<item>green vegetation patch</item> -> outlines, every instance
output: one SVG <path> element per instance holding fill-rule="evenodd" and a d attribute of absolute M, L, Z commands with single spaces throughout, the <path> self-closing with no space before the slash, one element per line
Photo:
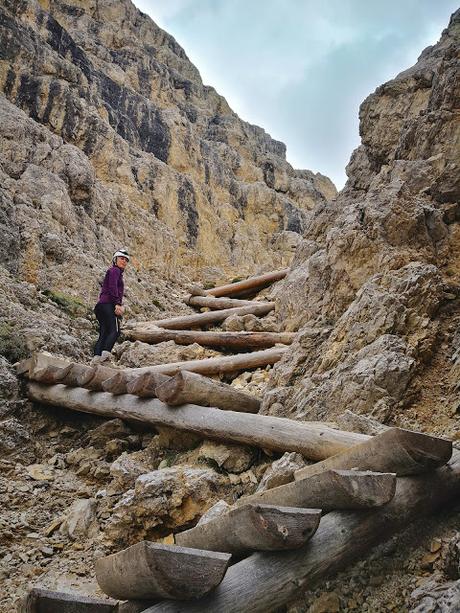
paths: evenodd
<path fill-rule="evenodd" d="M 73 317 L 87 316 L 89 313 L 89 307 L 79 299 L 61 292 L 52 290 L 43 290 L 43 294 L 68 314 Z"/>

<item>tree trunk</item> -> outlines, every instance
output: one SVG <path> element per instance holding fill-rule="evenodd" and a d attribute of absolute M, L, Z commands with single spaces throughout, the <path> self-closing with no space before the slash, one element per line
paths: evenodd
<path fill-rule="evenodd" d="M 165 374 L 171 376 L 182 370 L 190 371 L 205 375 L 219 374 L 239 371 L 271 365 L 279 361 L 287 350 L 287 347 L 277 347 L 259 351 L 199 360 L 193 360 L 138 368 L 126 369 L 127 373 L 142 374 L 148 372 Z"/>
<path fill-rule="evenodd" d="M 89 381 L 84 384 L 80 381 L 78 387 L 84 387 L 87 389 L 94 391 L 101 391 L 103 382 L 108 379 L 116 375 L 120 371 L 112 367 L 105 366 L 101 365 L 91 367 L 93 374 Z"/>
<path fill-rule="evenodd" d="M 156 397 L 156 388 L 170 380 L 170 376 L 159 373 L 151 373 L 147 372 L 136 377 L 127 384 L 127 393 L 142 397 Z"/>
<path fill-rule="evenodd" d="M 74 387 L 77 386 L 85 386 L 93 378 L 94 374 L 93 367 L 82 364 L 76 363 L 71 363 L 68 371 L 59 383 Z"/>
<path fill-rule="evenodd" d="M 118 602 L 111 600 L 87 597 L 79 594 L 50 591 L 42 588 L 32 588 L 19 605 L 18 609 L 18 613 L 118 613 Z"/>
<path fill-rule="evenodd" d="M 249 300 L 245 300 L 228 298 L 218 298 L 211 296 L 202 295 L 198 296 L 193 295 L 188 297 L 185 301 L 188 305 L 195 307 L 205 307 L 214 310 L 226 309 L 238 307 L 249 306 L 257 303 Z"/>
<path fill-rule="evenodd" d="M 447 462 L 452 454 L 452 443 L 448 440 L 398 428 L 391 428 L 363 443 L 319 463 L 301 468 L 294 473 L 295 480 L 303 479 L 329 469 L 352 469 L 369 470 L 377 472 L 395 472 L 398 476 L 413 474 L 433 469 Z"/>
<path fill-rule="evenodd" d="M 137 378 L 136 374 L 131 373 L 130 371 L 125 370 L 121 370 L 109 378 L 105 379 L 102 383 L 102 390 L 110 393 L 115 395 L 119 395 L 128 393 L 127 387 L 129 383 L 133 382 Z"/>
<path fill-rule="evenodd" d="M 140 323 L 130 329 L 125 329 L 125 335 L 129 338 L 137 339 L 137 335 L 143 332 L 148 332 L 157 327 L 168 329 L 179 330 L 191 328 L 198 328 L 221 322 L 233 315 L 242 315 L 251 314 L 263 316 L 273 310 L 276 305 L 272 302 L 255 302 L 246 306 L 219 310 L 189 315 L 180 316 L 166 319 Z"/>
<path fill-rule="evenodd" d="M 240 498 L 237 502 L 237 506 L 253 503 L 273 504 L 294 507 L 302 507 L 319 508 L 325 511 L 344 509 L 355 509 L 385 505 L 394 496 L 396 483 L 395 473 L 376 473 L 364 471 L 336 470 L 329 470 L 306 478 Z"/>
<path fill-rule="evenodd" d="M 20 366 L 24 363 L 24 366 L 29 365 L 28 371 L 25 371 L 21 374 L 28 374 L 29 378 L 33 379 L 36 372 L 39 372 L 51 366 L 64 368 L 70 365 L 71 361 L 66 359 L 57 357 L 47 352 L 34 352 L 31 357 L 18 365 L 18 370 L 21 370 Z"/>
<path fill-rule="evenodd" d="M 43 367 L 39 369 L 34 369 L 31 373 L 29 370 L 29 378 L 38 382 L 46 384 L 54 384 L 61 383 L 63 378 L 67 375 L 73 365 L 69 364 L 63 368 L 63 366 L 49 365 Z"/>
<path fill-rule="evenodd" d="M 114 393 L 126 393 L 128 384 L 140 375 L 149 374 L 173 376 L 180 371 L 191 371 L 206 375 L 226 373 L 271 365 L 279 361 L 288 348 L 284 347 L 275 347 L 266 350 L 206 359 L 185 361 L 137 368 L 118 369 L 101 365 L 93 366 L 88 366 L 81 364 L 76 364 L 71 376 L 66 379 L 66 384 L 81 387 L 95 391 L 101 391 L 105 381 L 115 376 L 117 377 L 108 385 L 113 385 Z M 32 373 L 39 372 L 53 364 L 47 364 L 46 360 L 41 353 L 40 363 L 38 367 L 32 370 Z M 63 368 L 71 363 L 62 360 L 61 364 Z"/>
<path fill-rule="evenodd" d="M 311 424 L 283 418 L 226 411 L 186 404 L 176 408 L 170 408 L 157 399 L 142 399 L 128 394 L 117 396 L 104 392 L 96 393 L 80 388 L 72 388 L 62 385 L 46 386 L 31 382 L 29 386 L 29 398 L 34 401 L 93 414 L 156 426 L 167 426 L 194 433 L 200 436 L 222 441 L 231 441 L 278 451 L 297 451 L 309 459 L 321 460 L 360 442 L 367 437 L 363 435 L 335 430 L 317 423 Z"/>
<path fill-rule="evenodd" d="M 250 290 L 255 290 L 259 291 L 275 282 L 284 278 L 290 270 L 288 269 L 285 269 L 276 271 L 253 277 L 237 282 L 221 286 L 206 290 L 206 294 L 218 297 L 235 295 Z"/>
<path fill-rule="evenodd" d="M 223 581 L 213 593 L 195 603 L 185 603 L 181 604 L 162 602 L 146 609 L 145 613 L 239 613 L 244 610 L 253 613 L 268 613 L 276 610 L 290 601 L 301 591 L 314 588 L 317 583 L 330 577 L 365 555 L 372 546 L 387 539 L 394 533 L 412 522 L 440 509 L 444 509 L 460 495 L 460 452 L 456 452 L 448 465 L 426 474 L 398 479 L 395 496 L 388 504 L 376 510 L 355 512 L 335 511 L 323 517 L 316 533 L 306 546 L 289 552 L 265 553 L 256 553 L 229 568 Z"/>
<path fill-rule="evenodd" d="M 154 344 L 172 340 L 177 344 L 182 345 L 189 345 L 195 343 L 205 346 L 226 348 L 232 350 L 246 350 L 271 347 L 277 344 L 283 344 L 287 345 L 292 343 L 295 336 L 295 333 L 255 332 L 242 331 L 232 332 L 158 329 L 141 329 L 130 332 L 130 337 L 147 343 Z"/>
<path fill-rule="evenodd" d="M 155 389 L 155 395 L 163 402 L 171 406 L 175 406 L 188 403 L 204 406 L 210 406 L 225 410 L 230 410 L 239 412 L 258 413 L 260 406 L 260 400 L 227 384 L 221 383 L 189 371 L 182 371 Z"/>
<path fill-rule="evenodd" d="M 200 598 L 221 583 L 232 555 L 176 546 L 166 545 L 146 541 L 142 541 L 122 551 L 97 560 L 95 564 L 96 578 L 101 589 L 110 596 L 121 599 L 154 599 L 159 597 L 183 600 Z"/>
<path fill-rule="evenodd" d="M 317 530 L 321 516 L 321 510 L 315 509 L 293 508 L 260 504 L 248 504 L 230 511 L 196 527 L 175 535 L 175 541 L 178 545 L 211 551 L 226 552 L 239 555 L 255 551 L 271 551 L 293 549 L 299 548 L 307 542 Z"/>

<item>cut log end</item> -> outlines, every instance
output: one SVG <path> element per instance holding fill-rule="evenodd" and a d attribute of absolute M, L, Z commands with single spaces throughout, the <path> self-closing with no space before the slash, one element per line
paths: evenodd
<path fill-rule="evenodd" d="M 377 473 L 366 471 L 342 470 L 326 470 L 309 477 L 244 497 L 237 502 L 238 506 L 250 503 L 276 504 L 294 507 L 317 507 L 327 511 L 342 509 L 357 509 L 381 506 L 388 503 L 394 496 L 396 485 L 396 475 L 392 473 Z"/>
<path fill-rule="evenodd" d="M 170 406 L 176 406 L 187 403 L 205 406 L 212 406 L 224 410 L 230 410 L 238 412 L 257 413 L 260 408 L 260 400 L 244 392 L 238 390 L 229 385 L 218 382 L 193 372 L 187 371 L 181 371 L 173 377 L 156 388 L 156 394 L 159 399 Z"/>
<path fill-rule="evenodd" d="M 75 593 L 57 592 L 39 588 L 33 588 L 21 602 L 18 607 L 18 613 L 118 613 L 118 603 L 112 600 L 88 597 Z"/>
<path fill-rule="evenodd" d="M 122 599 L 154 599 L 158 597 L 185 600 L 198 598 L 206 594 L 220 583 L 227 569 L 231 556 L 227 554 L 142 541 L 120 552 L 96 561 L 96 578 L 102 590 L 110 596 Z"/>
<path fill-rule="evenodd" d="M 127 393 L 141 397 L 156 397 L 156 388 L 170 380 L 170 376 L 159 373 L 147 372 L 138 376 L 137 376 L 127 383 Z"/>
<path fill-rule="evenodd" d="M 324 471 L 328 469 L 351 469 L 368 470 L 378 472 L 393 472 L 400 476 L 422 473 L 432 470 L 447 463 L 452 455 L 452 443 L 448 440 L 416 432 L 395 428 L 391 428 L 372 438 L 343 452 L 328 458 L 316 464 L 310 465 L 296 471 L 294 477 L 298 480 Z"/>
<path fill-rule="evenodd" d="M 317 530 L 321 516 L 321 511 L 317 509 L 301 509 L 258 504 L 248 504 L 234 509 L 225 515 L 217 517 L 192 529 L 175 535 L 175 541 L 180 545 L 191 547 L 203 548 L 214 551 L 225 551 L 235 554 L 241 554 L 253 551 L 270 551 L 295 549 L 305 544 Z"/>

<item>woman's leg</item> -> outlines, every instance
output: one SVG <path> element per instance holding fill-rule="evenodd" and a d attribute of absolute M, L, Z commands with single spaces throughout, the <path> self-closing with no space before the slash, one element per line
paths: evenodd
<path fill-rule="evenodd" d="M 111 351 L 119 334 L 119 324 L 114 312 L 114 305 L 110 303 L 98 304 L 95 308 L 95 314 L 100 326 L 99 336 L 94 349 L 94 355 L 101 355 L 103 351 Z"/>
<path fill-rule="evenodd" d="M 102 348 L 102 351 L 106 351 L 111 352 L 112 349 L 120 333 L 119 321 L 113 312 L 111 322 L 110 331 L 105 340 L 105 342 Z"/>

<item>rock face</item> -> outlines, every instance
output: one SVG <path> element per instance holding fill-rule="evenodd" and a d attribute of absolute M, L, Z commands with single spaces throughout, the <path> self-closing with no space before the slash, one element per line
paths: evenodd
<path fill-rule="evenodd" d="M 301 329 L 297 340 L 280 363 L 274 367 L 270 391 L 264 399 L 264 412 L 310 419 L 332 418 L 347 409 L 372 415 L 381 421 L 391 421 L 399 409 L 410 406 L 432 410 L 425 401 L 424 390 L 433 381 L 430 392 L 440 411 L 455 395 L 453 379 L 449 374 L 455 366 L 455 334 L 459 327 L 460 267 L 460 223 L 459 123 L 458 56 L 460 37 L 460 14 L 457 10 L 438 44 L 425 50 L 415 66 L 380 87 L 363 102 L 360 111 L 361 146 L 353 153 L 347 169 L 349 179 L 345 188 L 333 203 L 316 206 L 307 224 L 290 273 L 274 292 L 278 317 L 292 330 Z M 439 413 L 423 426 L 443 423 L 445 434 L 457 429 Z M 400 423 L 419 425 L 415 411 Z M 445 380 L 445 389 L 435 392 Z"/>
<path fill-rule="evenodd" d="M 217 92 L 206 86 L 180 46 L 128 0 L 78 1 L 73 2 L 8 0 L 1 7 L 0 89 L 5 97 L 0 101 L 3 193 L 1 227 L 6 236 L 0 252 L 10 271 L 33 283 L 45 281 L 55 289 L 63 289 L 63 270 L 71 259 L 76 269 L 87 268 L 83 278 L 94 278 L 102 271 L 103 261 L 118 244 L 125 244 L 135 255 L 135 268 L 143 273 L 153 270 L 162 275 L 173 274 L 179 267 L 199 274 L 200 266 L 238 267 L 241 271 L 254 272 L 254 268 L 284 264 L 291 255 L 292 241 L 282 233 L 300 233 L 306 225 L 307 211 L 336 194 L 328 178 L 305 171 L 294 171 L 285 159 L 285 145 L 274 140 L 260 128 L 241 121 Z M 67 290 L 80 290 L 77 274 L 65 284 Z M 147 300 L 140 286 L 133 292 L 139 300 Z"/>

